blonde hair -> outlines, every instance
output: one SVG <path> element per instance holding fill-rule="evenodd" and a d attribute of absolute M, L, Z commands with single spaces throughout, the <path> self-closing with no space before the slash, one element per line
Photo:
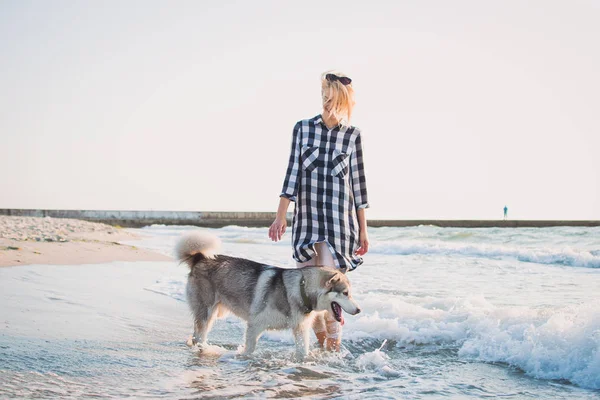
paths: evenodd
<path fill-rule="evenodd" d="M 355 104 L 354 95 L 354 90 L 351 83 L 347 85 L 342 84 L 339 80 L 336 80 L 331 82 L 326 79 L 326 74 L 332 74 L 341 77 L 346 77 L 348 76 L 338 71 L 333 70 L 324 72 L 321 76 L 321 91 L 323 106 L 324 110 L 328 112 L 339 121 L 343 125 L 349 125 L 350 117 L 351 119 L 352 110 Z"/>

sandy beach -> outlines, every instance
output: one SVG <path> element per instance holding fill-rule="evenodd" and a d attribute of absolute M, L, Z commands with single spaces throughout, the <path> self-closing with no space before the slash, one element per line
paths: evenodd
<path fill-rule="evenodd" d="M 171 260 L 167 256 L 131 245 L 119 242 L 138 240 L 139 236 L 120 228 L 108 225 L 72 219 L 52 218 L 0 216 L 0 267 L 33 264 L 56 264 L 63 265 L 104 263 L 114 261 L 162 261 Z"/>

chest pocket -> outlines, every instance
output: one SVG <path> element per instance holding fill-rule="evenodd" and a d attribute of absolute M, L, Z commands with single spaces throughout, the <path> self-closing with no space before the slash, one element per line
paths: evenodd
<path fill-rule="evenodd" d="M 348 174 L 349 166 L 349 154 L 341 152 L 337 150 L 334 150 L 332 155 L 331 168 L 331 175 L 336 177 L 342 178 Z"/>
<path fill-rule="evenodd" d="M 317 162 L 319 155 L 319 148 L 317 147 L 302 146 L 301 153 L 302 169 L 308 171 L 313 171 L 317 166 Z"/>

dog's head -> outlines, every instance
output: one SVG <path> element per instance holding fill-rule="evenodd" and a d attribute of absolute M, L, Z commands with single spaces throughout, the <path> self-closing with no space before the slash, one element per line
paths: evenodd
<path fill-rule="evenodd" d="M 353 300 L 351 292 L 351 285 L 347 277 L 344 273 L 333 269 L 326 268 L 321 280 L 321 292 L 318 297 L 317 306 L 317 310 L 326 310 L 330 312 L 339 323 L 344 321 L 342 310 L 352 315 L 358 314 L 361 310 L 358 304 Z"/>

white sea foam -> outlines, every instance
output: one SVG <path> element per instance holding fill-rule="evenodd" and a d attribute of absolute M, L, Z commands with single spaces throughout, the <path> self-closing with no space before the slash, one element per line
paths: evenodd
<path fill-rule="evenodd" d="M 415 241 L 396 241 L 375 243 L 371 247 L 372 253 L 392 255 L 428 255 L 461 256 L 487 258 L 513 258 L 519 261 L 543 264 L 553 264 L 578 267 L 600 268 L 600 254 L 595 250 L 576 249 L 567 247 L 561 249 L 551 248 L 522 248 L 485 244 L 458 244 L 439 241 L 435 242 Z"/>
<path fill-rule="evenodd" d="M 512 320 L 505 318 L 487 318 L 479 321 L 459 351 L 461 357 L 483 361 L 504 362 L 520 368 L 528 374 L 537 378 L 550 379 L 565 379 L 583 387 L 600 389 L 600 301 L 573 307 L 569 307 L 543 315 L 538 316 L 537 320 L 532 320 L 526 316 Z"/>
<path fill-rule="evenodd" d="M 380 311 L 386 300 L 362 302 L 365 311 L 360 318 L 348 319 L 345 335 L 346 340 L 362 340 L 369 338 L 395 340 L 398 346 L 424 345 L 457 348 L 459 356 L 465 359 L 488 362 L 503 362 L 519 368 L 532 377 L 547 379 L 565 379 L 585 388 L 600 389 L 600 301 L 557 309 L 533 309 L 525 307 L 495 307 L 480 297 L 463 299 L 422 299 L 418 302 L 408 302 L 401 299 L 393 300 L 385 312 Z M 386 358 L 374 354 L 359 358 L 360 365 L 380 367 Z M 431 307 L 433 303 L 446 305 L 442 308 Z"/>
<path fill-rule="evenodd" d="M 355 363 L 357 367 L 363 370 L 372 369 L 370 370 L 375 370 L 385 377 L 394 378 L 401 376 L 400 372 L 393 369 L 389 364 L 390 358 L 382 349 L 386 343 L 385 339 L 379 349 L 362 354 L 356 359 Z"/>
<path fill-rule="evenodd" d="M 392 375 L 391 373 L 395 372 L 393 375 L 398 376 L 399 374 L 395 371 L 390 368 L 388 364 L 390 359 L 389 356 L 380 350 L 376 350 L 374 351 L 365 353 L 360 355 L 356 361 L 356 366 L 361 369 L 365 370 L 369 369 L 379 371 L 387 375 Z"/>

